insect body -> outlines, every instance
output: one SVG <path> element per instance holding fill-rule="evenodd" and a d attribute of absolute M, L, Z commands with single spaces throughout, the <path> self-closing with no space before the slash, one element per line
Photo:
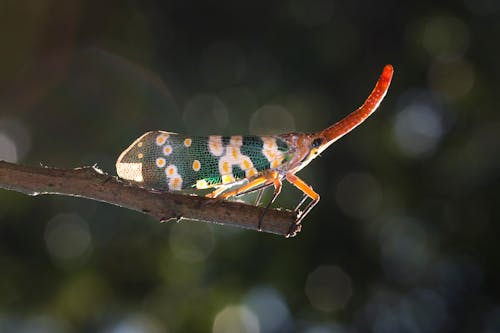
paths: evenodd
<path fill-rule="evenodd" d="M 392 65 L 386 65 L 374 89 L 362 106 L 337 123 L 318 133 L 290 133 L 272 136 L 189 136 L 161 131 L 147 132 L 131 144 L 119 157 L 116 163 L 118 177 L 136 182 L 142 186 L 159 190 L 178 190 L 215 188 L 206 196 L 226 199 L 231 197 L 274 186 L 274 194 L 266 208 L 274 201 L 281 191 L 284 178 L 303 192 L 305 196 L 295 210 L 299 210 L 307 198 L 312 199 L 300 213 L 296 222 L 297 226 L 321 198 L 312 188 L 299 178 L 295 174 L 307 165 L 324 150 L 334 142 L 360 124 L 376 110 L 388 90 L 393 74 Z"/>
<path fill-rule="evenodd" d="M 160 190 L 183 190 L 192 188 L 201 189 L 230 186 L 239 181 L 253 178 L 267 170 L 275 169 L 287 162 L 291 157 L 290 148 L 286 142 L 278 137 L 264 136 L 189 136 L 161 131 L 152 131 L 146 133 L 136 140 L 119 158 L 117 164 L 117 170 L 120 177 L 141 183 L 145 186 Z"/>

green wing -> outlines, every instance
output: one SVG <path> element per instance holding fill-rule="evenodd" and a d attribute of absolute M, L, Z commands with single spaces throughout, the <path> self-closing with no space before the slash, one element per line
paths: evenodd
<path fill-rule="evenodd" d="M 242 179 L 255 177 L 263 171 L 272 168 L 278 168 L 289 159 L 289 147 L 284 141 L 276 137 L 242 136 L 188 136 L 174 133 L 159 131 L 153 131 L 145 134 L 139 138 L 121 154 L 116 163 L 117 172 L 120 177 L 140 183 L 146 187 L 161 190 L 179 190 L 191 188 L 208 188 L 223 184 L 228 184 Z"/>

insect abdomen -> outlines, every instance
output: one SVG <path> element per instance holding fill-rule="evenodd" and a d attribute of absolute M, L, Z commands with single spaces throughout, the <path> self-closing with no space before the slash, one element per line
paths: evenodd
<path fill-rule="evenodd" d="M 145 134 L 139 138 L 121 154 L 116 163 L 117 172 L 120 177 L 140 183 L 146 187 L 162 190 L 181 190 L 195 187 L 199 189 L 212 187 L 224 184 L 229 184 L 244 178 L 253 178 L 266 169 L 278 167 L 288 159 L 288 147 L 285 142 L 278 138 L 272 137 L 244 136 L 214 136 L 202 137 L 198 136 L 190 137 L 173 133 L 158 131 L 153 131 Z"/>

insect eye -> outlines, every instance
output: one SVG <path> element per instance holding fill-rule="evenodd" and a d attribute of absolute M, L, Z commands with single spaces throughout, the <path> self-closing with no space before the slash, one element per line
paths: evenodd
<path fill-rule="evenodd" d="M 317 148 L 318 147 L 322 144 L 323 140 L 320 138 L 316 138 L 316 140 L 315 138 L 311 144 L 312 149 L 313 148 Z"/>

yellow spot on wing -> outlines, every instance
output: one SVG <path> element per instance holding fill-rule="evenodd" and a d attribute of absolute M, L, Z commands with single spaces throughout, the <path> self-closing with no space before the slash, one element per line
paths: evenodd
<path fill-rule="evenodd" d="M 159 135 L 158 135 L 155 140 L 157 145 L 159 146 L 163 145 L 166 141 L 168 139 L 169 135 L 168 133 L 163 133 Z"/>
<path fill-rule="evenodd" d="M 156 164 L 158 168 L 161 168 L 165 166 L 166 162 L 167 161 L 163 158 L 157 158 L 156 160 Z"/>
<path fill-rule="evenodd" d="M 192 143 L 192 139 L 190 138 L 186 138 L 184 141 L 185 148 L 186 147 L 190 147 Z"/>
<path fill-rule="evenodd" d="M 203 180 L 198 180 L 196 183 L 196 188 L 199 189 L 205 189 L 209 187 L 209 186 L 206 180 L 202 179 Z"/>
<path fill-rule="evenodd" d="M 272 149 L 277 148 L 276 139 L 272 137 L 264 137 L 260 138 L 263 140 L 263 148 L 266 149 Z"/>
<path fill-rule="evenodd" d="M 140 159 L 142 159 L 144 157 L 143 153 L 140 153 L 136 156 Z"/>
<path fill-rule="evenodd" d="M 243 138 L 242 136 L 232 136 L 230 139 L 230 145 L 233 146 L 241 147 L 242 146 Z"/>
<path fill-rule="evenodd" d="M 169 182 L 169 189 L 174 190 L 181 190 L 182 188 L 182 179 L 180 176 L 176 176 L 176 177 L 171 178 Z"/>
<path fill-rule="evenodd" d="M 281 165 L 281 159 L 276 159 L 274 160 L 273 160 L 271 164 L 271 168 L 276 168 Z"/>
<path fill-rule="evenodd" d="M 224 174 L 226 174 L 230 172 L 229 167 L 229 163 L 226 161 L 225 160 L 222 164 L 222 170 Z"/>
<path fill-rule="evenodd" d="M 166 145 L 163 149 L 163 153 L 166 157 L 167 156 L 171 154 L 173 150 L 171 146 L 170 145 Z"/>
<path fill-rule="evenodd" d="M 238 158 L 240 155 L 239 149 L 235 147 L 233 147 L 232 150 L 232 155 L 233 159 L 236 159 L 234 160 L 238 159 Z"/>
<path fill-rule="evenodd" d="M 177 174 L 177 169 L 175 165 L 170 165 L 166 168 L 166 172 L 167 176 L 175 176 L 173 175 Z"/>
<path fill-rule="evenodd" d="M 263 142 L 264 142 L 262 151 L 264 156 L 268 159 L 269 162 L 271 162 L 277 158 L 277 157 L 282 154 L 278 151 L 278 147 L 276 143 L 276 139 L 272 137 L 262 137 Z"/>
<path fill-rule="evenodd" d="M 225 184 L 231 183 L 235 181 L 234 177 L 231 175 L 222 175 L 222 183 Z"/>
<path fill-rule="evenodd" d="M 266 157 L 267 158 L 269 159 L 267 160 L 271 160 L 275 159 L 277 152 L 271 149 L 265 149 L 263 152 L 263 153 Z"/>
<path fill-rule="evenodd" d="M 143 142 L 139 142 L 137 145 L 139 148 L 143 146 Z"/>
<path fill-rule="evenodd" d="M 201 164 L 199 160 L 194 160 L 192 164 L 192 167 L 194 171 L 199 171 L 201 167 Z"/>
<path fill-rule="evenodd" d="M 257 170 L 254 168 L 252 168 L 247 170 L 246 169 L 245 174 L 246 178 L 250 178 L 256 175 L 257 175 Z"/>
<path fill-rule="evenodd" d="M 208 142 L 208 146 L 210 153 L 216 156 L 221 156 L 224 152 L 224 148 L 222 142 L 222 137 L 220 136 L 209 136 Z"/>
<path fill-rule="evenodd" d="M 250 169 L 252 166 L 252 162 L 248 159 L 244 159 L 242 163 L 242 169 L 245 170 Z"/>

